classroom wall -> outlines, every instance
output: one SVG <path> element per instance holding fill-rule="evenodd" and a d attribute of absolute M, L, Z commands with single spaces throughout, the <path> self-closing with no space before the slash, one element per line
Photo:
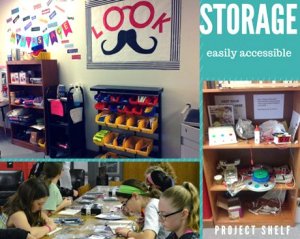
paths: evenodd
<path fill-rule="evenodd" d="M 194 0 L 182 1 L 181 30 L 180 53 L 180 70 L 167 71 L 169 70 L 90 70 L 86 69 L 86 46 L 85 23 L 85 11 L 84 0 L 70 1 L 69 6 L 74 12 L 75 19 L 72 23 L 72 38 L 74 43 L 74 47 L 79 49 L 79 53 L 82 55 L 81 60 L 71 60 L 69 55 L 66 54 L 66 49 L 60 45 L 51 50 L 52 58 L 59 60 L 59 77 L 62 84 L 69 85 L 73 82 L 80 82 L 85 90 L 86 106 L 85 110 L 86 116 L 86 123 L 87 147 L 91 150 L 98 150 L 92 141 L 92 137 L 97 130 L 97 126 L 94 122 L 94 117 L 97 111 L 93 108 L 94 102 L 93 98 L 94 94 L 89 91 L 90 87 L 99 84 L 138 86 L 163 87 L 164 89 L 162 100 L 163 102 L 163 122 L 162 126 L 163 138 L 163 157 L 168 158 L 175 158 L 180 157 L 180 124 L 182 120 L 181 110 L 183 109 L 186 103 L 190 103 L 194 108 L 199 108 L 199 13 L 199 0 Z M 11 9 L 15 8 L 21 2 L 26 2 L 21 0 L 0 0 L 0 65 L 5 64 L 8 49 L 10 48 L 6 25 L 6 20 L 10 15 Z M 26 3 L 31 1 L 38 2 L 35 0 L 27 0 Z"/>

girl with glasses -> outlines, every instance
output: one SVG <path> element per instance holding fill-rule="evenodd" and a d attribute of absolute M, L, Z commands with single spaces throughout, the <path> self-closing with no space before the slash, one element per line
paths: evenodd
<path fill-rule="evenodd" d="M 40 238 L 44 236 L 48 233 L 56 228 L 56 224 L 54 223 L 52 219 L 48 218 L 46 214 L 42 212 L 42 208 L 49 195 L 49 191 L 47 187 L 44 182 L 36 178 L 33 178 L 26 181 L 20 185 L 17 191 L 14 195 L 10 197 L 8 201 L 4 206 L 1 214 L 0 215 L 0 228 L 19 228 L 31 233 L 31 235 L 27 238 Z M 9 238 L 14 238 L 12 237 L 6 237 Z M 5 231 L 2 233 L 6 233 Z M 17 238 L 21 238 L 21 236 Z"/>
<path fill-rule="evenodd" d="M 188 182 L 184 182 L 183 185 L 177 185 L 168 189 L 162 193 L 159 202 L 159 219 L 165 229 L 171 232 L 167 239 L 199 239 L 199 195 L 197 190 L 193 184 Z"/>
<path fill-rule="evenodd" d="M 129 229 L 125 228 L 117 228 L 116 233 L 127 238 L 144 239 L 166 239 L 167 234 L 163 228 L 159 223 L 159 218 L 157 213 L 158 209 L 158 205 L 160 192 L 157 190 L 151 190 L 150 192 L 145 184 L 137 180 L 133 179 L 130 179 L 123 182 L 119 189 L 116 193 L 116 195 L 121 202 L 123 206 L 122 210 L 128 212 L 132 214 L 136 214 L 141 215 L 144 219 L 143 224 L 140 232 L 134 232 Z"/>

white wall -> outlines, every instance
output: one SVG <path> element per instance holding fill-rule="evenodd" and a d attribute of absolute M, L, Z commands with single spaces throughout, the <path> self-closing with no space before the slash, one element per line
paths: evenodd
<path fill-rule="evenodd" d="M 72 61 L 64 48 L 60 46 L 51 51 L 52 58 L 57 59 L 59 64 L 59 72 L 60 82 L 66 85 L 76 82 L 81 82 L 85 89 L 86 105 L 86 127 L 87 145 L 88 149 L 96 150 L 98 148 L 92 144 L 92 136 L 97 130 L 97 125 L 93 123 L 96 110 L 93 108 L 94 102 L 93 98 L 94 94 L 89 91 L 90 87 L 99 84 L 163 87 L 164 89 L 162 100 L 163 102 L 163 123 L 162 127 L 163 133 L 163 157 L 170 158 L 176 158 L 180 157 L 180 125 L 182 118 L 180 113 L 186 103 L 191 103 L 193 107 L 199 107 L 199 13 L 199 0 L 188 0 L 182 1 L 181 40 L 180 48 L 181 63 L 180 70 L 167 71 L 157 70 L 90 70 L 86 69 L 86 47 L 85 24 L 85 11 L 84 0 L 74 0 L 69 3 L 74 12 L 75 19 L 72 25 L 74 44 L 79 50 L 82 56 L 81 60 Z M 9 36 L 7 35 L 6 20 L 9 17 L 11 9 L 18 6 L 19 1 L 24 3 L 24 0 L 0 0 L 0 47 L 0 65 L 5 64 L 7 52 L 9 45 Z M 27 0 L 27 2 L 35 0 Z"/>

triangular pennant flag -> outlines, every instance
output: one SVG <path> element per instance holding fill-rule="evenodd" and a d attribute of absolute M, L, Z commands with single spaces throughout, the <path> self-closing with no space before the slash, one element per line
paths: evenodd
<path fill-rule="evenodd" d="M 55 30 L 49 33 L 51 41 L 52 46 L 55 42 L 58 42 L 56 32 Z"/>
<path fill-rule="evenodd" d="M 31 38 L 32 37 L 26 37 L 27 47 L 30 48 Z"/>
<path fill-rule="evenodd" d="M 62 25 L 62 28 L 64 32 L 65 36 L 67 36 L 70 31 L 72 34 L 72 30 L 68 21 L 69 20 L 65 21 Z"/>
<path fill-rule="evenodd" d="M 62 38 L 62 26 L 59 26 L 56 30 L 56 32 L 59 36 L 61 40 Z"/>
<path fill-rule="evenodd" d="M 42 45 L 44 49 L 44 45 L 43 36 L 39 36 L 37 37 L 38 45 Z"/>
<path fill-rule="evenodd" d="M 50 45 L 49 44 L 49 33 L 47 33 L 43 35 L 43 40 L 46 46 Z"/>
<path fill-rule="evenodd" d="M 20 45 L 20 46 L 25 48 L 26 46 L 26 37 L 25 36 L 21 36 Z"/>
<path fill-rule="evenodd" d="M 17 34 L 16 33 L 17 45 L 18 45 L 21 38 L 21 35 Z"/>
<path fill-rule="evenodd" d="M 17 35 L 13 32 L 12 32 L 10 40 L 11 43 L 15 44 L 16 36 Z"/>
<path fill-rule="evenodd" d="M 32 47 L 36 46 L 37 45 L 38 45 L 37 41 L 37 37 L 32 37 L 31 46 Z"/>

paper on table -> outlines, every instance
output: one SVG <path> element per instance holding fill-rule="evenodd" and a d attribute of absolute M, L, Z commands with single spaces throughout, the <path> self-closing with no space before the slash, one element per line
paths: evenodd
<path fill-rule="evenodd" d="M 46 234 L 49 236 L 57 232 L 58 231 L 59 231 L 63 228 L 61 227 L 57 227 L 56 229 Z"/>
<path fill-rule="evenodd" d="M 61 211 L 57 214 L 64 215 L 74 215 L 80 212 L 82 210 L 74 209 L 68 209 Z"/>

